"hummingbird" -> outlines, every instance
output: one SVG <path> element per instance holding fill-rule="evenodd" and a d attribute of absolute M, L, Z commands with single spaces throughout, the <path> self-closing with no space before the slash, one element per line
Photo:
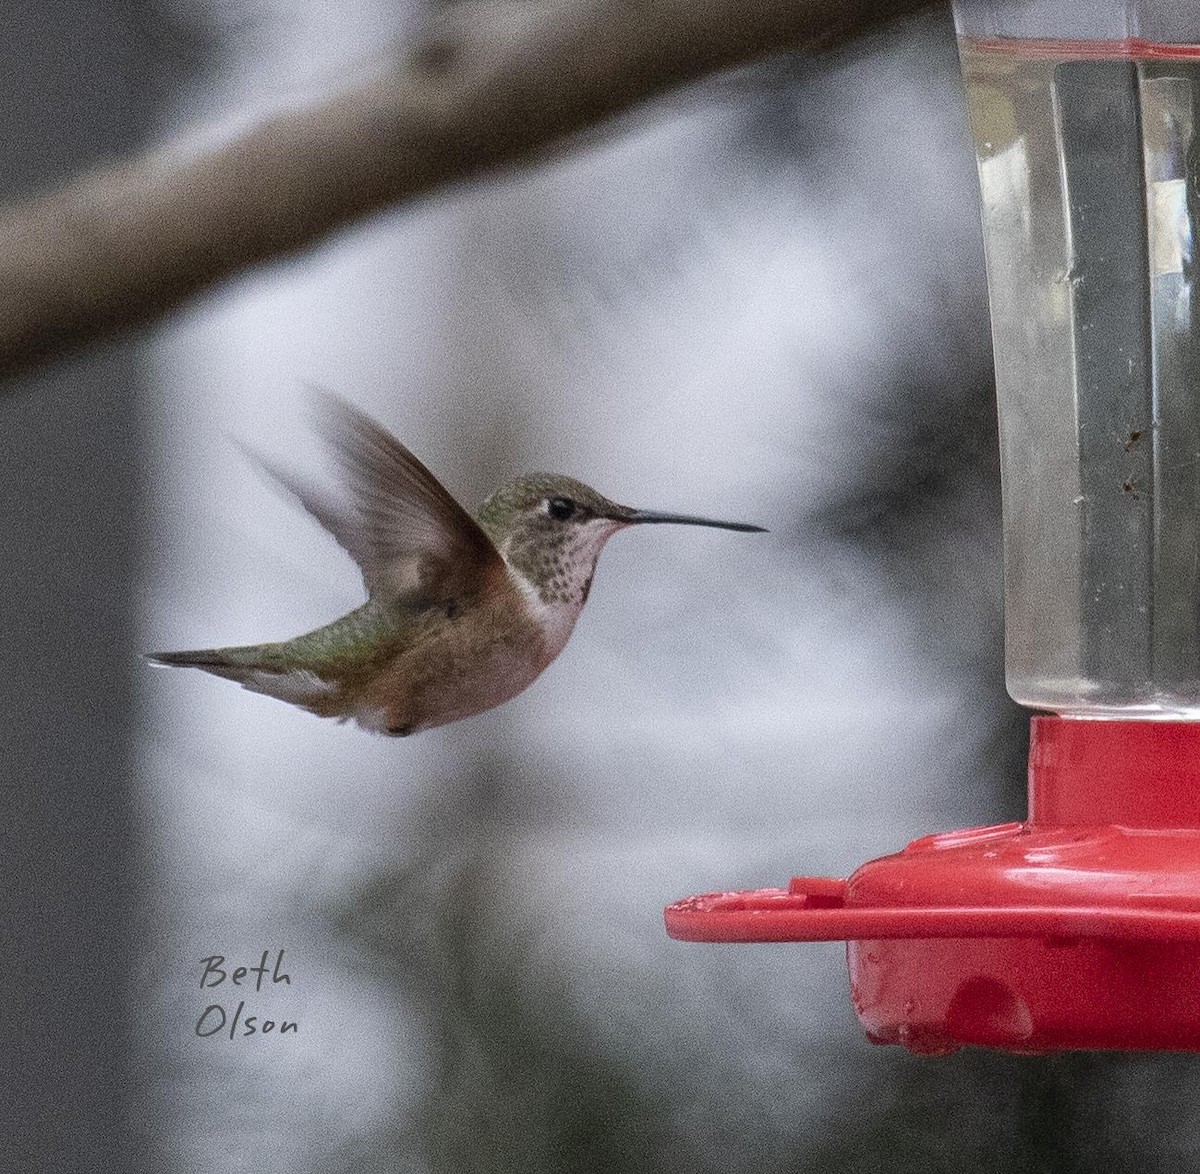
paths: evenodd
<path fill-rule="evenodd" d="M 251 452 L 359 564 L 367 596 L 365 603 L 329 624 L 288 640 L 262 644 L 146 654 L 154 664 L 196 668 L 320 715 L 353 722 L 371 732 L 401 737 L 469 717 L 504 703 L 528 687 L 562 651 L 587 600 L 599 554 L 610 536 L 633 525 L 669 523 L 763 533 L 763 527 L 622 506 L 570 476 L 541 473 L 518 476 L 490 494 L 472 517 L 410 451 L 371 417 L 328 392 L 319 396 L 320 427 L 346 491 L 341 500 L 316 491 Z"/>

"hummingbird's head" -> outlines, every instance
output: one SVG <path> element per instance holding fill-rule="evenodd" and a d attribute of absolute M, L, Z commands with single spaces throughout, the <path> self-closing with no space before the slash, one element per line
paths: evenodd
<path fill-rule="evenodd" d="M 689 516 L 634 509 L 614 502 L 577 480 L 557 474 L 531 474 L 510 481 L 487 498 L 477 515 L 480 523 L 507 562 L 537 589 L 545 603 L 582 605 L 586 600 L 597 560 L 606 540 L 619 530 L 641 523 L 672 523 L 707 526 L 744 531 L 761 531 L 762 527 Z"/>

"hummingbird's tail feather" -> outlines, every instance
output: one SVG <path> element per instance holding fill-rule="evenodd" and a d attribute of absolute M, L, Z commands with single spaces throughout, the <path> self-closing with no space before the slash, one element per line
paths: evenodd
<path fill-rule="evenodd" d="M 156 664 L 172 667 L 191 667 L 236 680 L 243 674 L 258 669 L 273 668 L 280 669 L 282 665 L 271 665 L 270 645 L 248 645 L 222 648 L 155 652 L 145 654 L 147 659 Z"/>
<path fill-rule="evenodd" d="M 282 646 L 278 644 L 268 644 L 221 648 L 147 653 L 146 658 L 153 663 L 166 666 L 195 668 L 238 683 L 249 690 L 320 712 L 320 703 L 337 690 L 337 684 L 324 679 L 311 669 L 289 664 L 280 654 Z"/>
<path fill-rule="evenodd" d="M 190 650 L 144 653 L 146 659 L 157 665 L 173 667 L 194 667 L 207 669 L 228 666 L 223 650 L 209 649 L 207 650 Z"/>

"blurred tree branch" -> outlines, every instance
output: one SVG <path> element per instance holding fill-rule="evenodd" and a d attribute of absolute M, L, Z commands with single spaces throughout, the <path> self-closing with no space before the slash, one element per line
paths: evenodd
<path fill-rule="evenodd" d="M 0 209 L 0 374 L 10 374 L 79 344 L 151 320 L 195 293 L 252 265 L 296 251 L 357 218 L 496 167 L 534 157 L 569 136 L 673 87 L 790 47 L 822 50 L 927 5 L 930 0 L 606 0 L 459 5 L 442 11 L 413 56 L 383 76 L 304 108 L 287 111 L 200 155 L 172 148 L 79 177 L 59 191 Z"/>

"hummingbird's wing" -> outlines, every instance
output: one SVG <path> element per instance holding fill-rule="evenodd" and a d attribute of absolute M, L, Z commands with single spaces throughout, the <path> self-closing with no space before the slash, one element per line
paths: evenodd
<path fill-rule="evenodd" d="M 252 453 L 268 472 L 285 486 L 360 566 L 370 597 L 383 600 L 409 599 L 430 606 L 475 593 L 491 575 L 504 572 L 503 560 L 485 532 L 430 472 L 404 445 L 366 414 L 327 391 L 315 393 L 318 428 L 340 467 L 347 500 L 337 502 L 301 484 Z"/>

